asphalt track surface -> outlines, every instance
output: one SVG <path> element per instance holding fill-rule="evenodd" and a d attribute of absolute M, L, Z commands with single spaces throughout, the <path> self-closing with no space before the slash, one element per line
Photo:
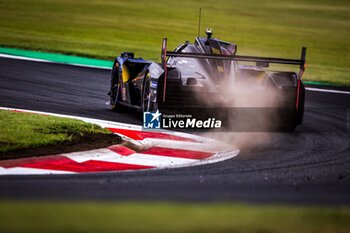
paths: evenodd
<path fill-rule="evenodd" d="M 65 175 L 23 176 L 0 176 L 0 198 L 67 199 L 138 200 L 185 201 L 231 201 L 261 203 L 324 204 L 331 205 L 350 204 L 350 142 L 349 119 L 350 95 L 333 93 L 306 91 L 306 110 L 303 125 L 298 127 L 294 133 L 271 133 L 267 145 L 247 149 L 243 148 L 237 157 L 223 162 L 201 166 L 163 170 Z M 109 110 L 107 93 L 109 82 L 109 71 L 105 70 L 70 66 L 61 64 L 43 63 L 0 58 L 0 106 L 58 113 L 136 124 L 140 123 L 140 117 L 133 111 L 118 113 Z"/>

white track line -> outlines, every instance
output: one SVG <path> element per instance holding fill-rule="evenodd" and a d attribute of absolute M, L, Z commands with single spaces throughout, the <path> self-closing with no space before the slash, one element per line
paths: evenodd
<path fill-rule="evenodd" d="M 132 130 L 142 130 L 142 127 L 140 126 L 124 123 L 122 123 L 110 121 L 95 119 L 91 118 L 81 117 L 69 115 L 52 113 L 47 112 L 37 111 L 22 109 L 14 108 L 0 107 L 0 110 L 18 111 L 23 112 L 38 114 L 52 116 L 66 118 L 81 120 L 88 123 L 95 124 L 99 125 L 104 128 L 108 127 L 111 128 L 129 129 Z"/>
<path fill-rule="evenodd" d="M 334 90 L 328 89 L 324 89 L 316 88 L 306 87 L 305 89 L 309 91 L 322 92 L 332 93 L 343 94 L 350 94 L 350 92 L 346 91 Z"/>
<path fill-rule="evenodd" d="M 19 56 L 10 55 L 6 54 L 0 54 L 0 57 L 8 58 L 12 59 L 25 60 L 38 62 L 49 63 L 56 63 L 69 65 L 74 66 L 82 67 L 86 67 L 98 69 L 111 70 L 111 68 L 105 67 L 94 66 L 77 64 L 73 63 L 56 62 L 47 60 L 32 58 L 25 57 Z M 329 89 L 325 89 L 315 88 L 306 87 L 305 89 L 309 91 L 321 92 L 325 92 L 343 94 L 350 94 L 350 92 L 345 91 L 341 91 Z"/>

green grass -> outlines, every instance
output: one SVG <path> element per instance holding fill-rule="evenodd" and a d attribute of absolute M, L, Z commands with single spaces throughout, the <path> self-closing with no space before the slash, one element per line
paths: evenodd
<path fill-rule="evenodd" d="M 69 142 L 75 139 L 76 135 L 80 135 L 96 133 L 106 133 L 110 134 L 111 132 L 96 125 L 86 123 L 82 121 L 78 120 L 41 115 L 35 114 L 6 111 L 0 110 L 0 153 L 3 152 L 18 150 L 22 149 L 35 148 L 43 146 L 61 143 L 65 142 Z"/>
<path fill-rule="evenodd" d="M 89 202 L 9 202 L 1 201 L 0 206 L 0 231 L 8 233 L 15 232 L 52 232 L 94 232 L 148 232 L 152 233 L 163 232 L 171 233 L 180 232 L 233 232 L 237 233 L 244 232 L 252 232 L 271 233 L 276 232 L 293 233 L 298 232 L 302 233 L 315 232 L 320 233 L 327 232 L 331 233 L 336 232 L 345 233 L 350 231 L 350 210 L 347 206 L 342 208 L 320 207 L 297 207 L 268 205 L 256 206 L 244 204 L 232 204 L 228 203 L 210 204 L 151 203 L 139 202 L 126 203 L 114 202 L 95 203 Z"/>
<path fill-rule="evenodd" d="M 346 0 L 295 0 L 291 1 L 279 0 L 239 0 L 235 1 L 225 0 L 216 1 L 206 0 L 179 0 L 175 1 L 139 0 L 120 1 L 112 0 L 13 0 L 9 1 L 0 0 L 0 45 L 5 46 L 107 59 L 112 59 L 123 51 L 133 51 L 136 55 L 146 59 L 159 60 L 162 37 L 168 37 L 170 50 L 186 40 L 193 41 L 197 33 L 198 21 L 198 8 L 202 7 L 202 36 L 205 28 L 213 28 L 215 37 L 238 43 L 238 54 L 272 56 L 294 58 L 299 58 L 302 45 L 307 47 L 307 71 L 304 76 L 304 80 L 317 81 L 350 85 L 350 2 Z"/>

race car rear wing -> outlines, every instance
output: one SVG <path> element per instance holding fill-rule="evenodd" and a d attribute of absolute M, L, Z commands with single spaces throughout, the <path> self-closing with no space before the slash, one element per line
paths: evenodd
<path fill-rule="evenodd" d="M 251 56 L 237 55 L 230 55 L 212 54 L 192 53 L 176 52 L 166 51 L 167 38 L 163 38 L 162 49 L 161 60 L 162 58 L 162 66 L 165 71 L 164 88 L 163 103 L 165 100 L 166 78 L 167 71 L 166 64 L 166 57 L 178 57 L 197 58 L 212 59 L 229 60 L 240 61 L 251 62 L 255 62 L 258 64 L 266 64 L 273 63 L 278 64 L 299 65 L 300 71 L 298 77 L 298 90 L 299 92 L 300 79 L 303 74 L 305 70 L 306 47 L 302 47 L 301 55 L 301 59 L 286 59 L 282 58 L 264 57 Z"/>

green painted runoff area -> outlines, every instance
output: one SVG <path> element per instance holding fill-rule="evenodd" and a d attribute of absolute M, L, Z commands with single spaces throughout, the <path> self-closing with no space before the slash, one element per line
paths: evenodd
<path fill-rule="evenodd" d="M 19 49 L 0 47 L 0 53 L 5 54 L 30 58 L 46 60 L 54 62 L 63 63 L 75 64 L 82 65 L 99 67 L 110 68 L 113 66 L 113 62 L 109 61 L 102 60 L 82 57 L 73 56 L 43 52 L 34 51 Z"/>

